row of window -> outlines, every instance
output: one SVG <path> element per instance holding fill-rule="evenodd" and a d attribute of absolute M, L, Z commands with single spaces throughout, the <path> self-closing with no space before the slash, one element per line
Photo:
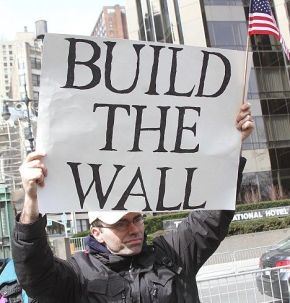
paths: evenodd
<path fill-rule="evenodd" d="M 13 62 L 9 62 L 9 64 L 6 62 L 4 62 L 3 65 L 4 67 L 8 67 L 8 66 L 12 67 L 13 66 Z"/>
<path fill-rule="evenodd" d="M 89 230 L 90 227 L 88 219 L 77 219 L 76 222 L 77 226 L 76 227 L 77 232 L 81 232 Z M 52 226 L 47 226 L 48 234 L 64 234 L 64 226 L 53 222 Z M 71 227 L 71 220 L 67 220 L 67 228 L 70 229 Z"/>
<path fill-rule="evenodd" d="M 3 58 L 3 61 L 7 61 L 7 57 L 5 55 Z M 9 60 L 12 61 L 15 59 L 13 57 L 9 57 Z"/>
<path fill-rule="evenodd" d="M 40 85 L 40 75 L 32 74 L 32 85 L 36 87 L 39 87 Z M 24 86 L 26 83 L 25 75 L 20 75 L 19 77 L 19 81 L 20 85 Z"/>
<path fill-rule="evenodd" d="M 283 148 L 290 148 L 290 131 L 289 133 L 290 125 L 290 115 L 286 114 L 281 115 L 272 115 L 258 116 L 254 117 L 255 124 L 255 128 L 251 135 L 243 142 L 243 149 L 246 150 L 260 149 Z"/>
<path fill-rule="evenodd" d="M 12 45 L 8 45 L 2 44 L 2 51 L 4 52 L 9 51 L 9 53 L 10 55 L 10 51 L 12 55 Z"/>
<path fill-rule="evenodd" d="M 290 169 L 280 169 L 274 170 L 261 172 L 249 173 L 243 173 L 243 180 L 239 197 L 238 196 L 238 201 L 244 201 L 250 203 L 261 201 L 274 200 L 289 198 L 290 196 Z"/>

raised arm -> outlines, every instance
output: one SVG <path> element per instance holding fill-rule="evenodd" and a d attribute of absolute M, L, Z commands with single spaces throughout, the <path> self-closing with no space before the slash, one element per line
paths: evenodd
<path fill-rule="evenodd" d="M 44 181 L 47 174 L 47 169 L 43 163 L 44 153 L 34 152 L 27 156 L 20 168 L 21 175 L 25 194 L 23 210 L 16 218 L 16 223 L 12 245 L 12 252 L 17 276 L 21 285 L 26 291 L 28 295 L 37 299 L 41 302 L 50 302 L 75 303 L 80 302 L 80 283 L 79 278 L 69 263 L 63 260 L 54 257 L 48 242 L 45 228 L 46 226 L 46 216 L 42 217 L 39 212 L 37 197 L 37 186 L 44 186 Z"/>
<path fill-rule="evenodd" d="M 19 170 L 21 175 L 24 192 L 24 203 L 20 218 L 20 222 L 24 224 L 32 223 L 38 220 L 39 216 L 39 212 L 37 196 L 37 186 L 44 187 L 44 180 L 47 175 L 47 169 L 42 161 L 45 154 L 37 151 L 29 154 L 24 161 Z"/>
<path fill-rule="evenodd" d="M 196 274 L 200 268 L 214 252 L 227 234 L 229 225 L 234 215 L 234 211 L 226 210 L 201 210 L 191 212 L 187 218 L 179 225 L 177 231 L 168 233 L 164 236 L 156 239 L 154 243 L 157 250 L 165 252 L 174 263 L 179 265 L 184 270 L 184 274 L 194 279 L 194 274 Z M 241 107 L 236 119 L 236 127 L 241 133 L 241 139 L 244 140 L 250 135 L 254 127 L 254 123 L 251 115 L 250 104 L 243 104 Z M 238 194 L 242 179 L 242 173 L 246 162 L 246 158 L 240 158 L 237 185 L 237 192 Z"/>

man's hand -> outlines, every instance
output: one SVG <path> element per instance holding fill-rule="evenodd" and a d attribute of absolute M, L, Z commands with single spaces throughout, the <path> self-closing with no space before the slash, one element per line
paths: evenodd
<path fill-rule="evenodd" d="M 44 187 L 44 180 L 47 175 L 47 170 L 45 166 L 42 161 L 45 154 L 37 151 L 29 154 L 24 161 L 19 170 L 21 175 L 22 181 L 23 186 L 25 194 L 24 205 L 20 218 L 20 222 L 25 224 L 34 222 L 38 219 L 39 215 L 38 205 L 37 198 L 37 185 Z"/>
<path fill-rule="evenodd" d="M 254 123 L 253 119 L 251 115 L 250 104 L 248 103 L 246 103 L 241 105 L 240 110 L 237 116 L 236 121 L 236 125 L 237 129 L 241 132 L 242 136 L 242 140 L 245 140 L 252 132 L 254 128 Z"/>

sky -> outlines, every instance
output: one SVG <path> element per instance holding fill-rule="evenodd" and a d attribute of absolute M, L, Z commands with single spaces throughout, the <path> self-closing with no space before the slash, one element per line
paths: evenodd
<path fill-rule="evenodd" d="M 114 5 L 116 4 L 125 5 L 125 0 L 0 0 L 0 40 L 13 40 L 16 32 L 20 32 L 24 31 L 24 26 L 27 26 L 28 31 L 35 32 L 35 21 L 40 20 L 47 20 L 48 32 L 53 33 L 57 33 L 83 35 L 90 35 L 103 6 Z"/>

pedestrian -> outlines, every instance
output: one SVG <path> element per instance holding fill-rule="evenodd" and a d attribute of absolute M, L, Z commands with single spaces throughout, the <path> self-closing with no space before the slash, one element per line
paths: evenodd
<path fill-rule="evenodd" d="M 90 212 L 91 232 L 86 251 L 77 253 L 66 261 L 60 259 L 54 256 L 48 244 L 45 230 L 47 218 L 39 213 L 36 187 L 44 185 L 47 170 L 42 160 L 45 155 L 39 152 L 29 154 L 20 169 L 25 195 L 23 210 L 17 217 L 13 245 L 13 256 L 17 275 L 22 286 L 30 296 L 37 298 L 40 302 L 67 303 L 144 302 L 189 303 L 199 302 L 196 280 L 197 273 L 201 267 L 215 251 L 228 232 L 228 228 L 235 211 L 225 210 L 201 210 L 190 212 L 187 218 L 180 223 L 177 230 L 155 238 L 152 245 L 147 245 L 145 240 L 143 218 L 142 214 L 138 212 Z M 249 136 L 254 127 L 249 104 L 242 104 L 236 122 L 237 129 L 241 132 L 241 138 L 245 140 Z M 241 158 L 238 173 L 238 189 L 241 182 L 242 173 L 246 160 Z"/>

